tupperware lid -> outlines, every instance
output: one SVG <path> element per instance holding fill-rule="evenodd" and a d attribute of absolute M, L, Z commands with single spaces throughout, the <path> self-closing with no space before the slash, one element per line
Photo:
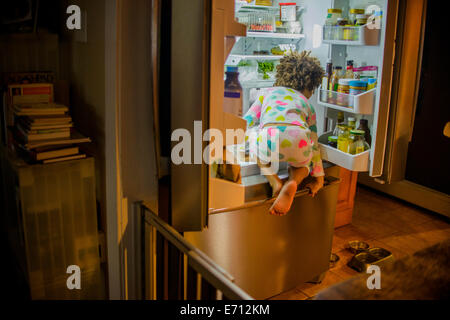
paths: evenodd
<path fill-rule="evenodd" d="M 364 14 L 365 12 L 365 10 L 363 9 L 352 8 L 354 9 L 350 9 L 350 13 L 355 14 Z"/>
<path fill-rule="evenodd" d="M 238 67 L 234 66 L 226 66 L 226 72 L 238 72 Z"/>
<path fill-rule="evenodd" d="M 338 137 L 336 136 L 329 136 L 328 139 L 329 142 L 337 142 L 338 141 Z"/>
<path fill-rule="evenodd" d="M 365 132 L 366 131 L 360 130 L 350 130 L 350 133 L 354 135 L 363 136 L 364 136 Z"/>
<path fill-rule="evenodd" d="M 367 82 L 359 80 L 353 80 L 351 81 L 350 81 L 349 85 L 353 87 L 367 87 Z"/>
<path fill-rule="evenodd" d="M 341 85 L 347 86 L 351 84 L 349 83 L 353 80 L 351 79 L 339 79 L 338 84 Z"/>

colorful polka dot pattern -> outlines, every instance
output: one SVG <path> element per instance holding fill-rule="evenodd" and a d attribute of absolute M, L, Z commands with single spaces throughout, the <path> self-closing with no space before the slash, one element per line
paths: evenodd
<path fill-rule="evenodd" d="M 322 176 L 324 175 L 318 142 L 315 110 L 308 102 L 306 98 L 299 92 L 290 88 L 278 87 L 274 87 L 263 91 L 244 117 L 247 122 L 248 131 L 255 129 L 257 132 L 253 147 L 251 139 L 247 139 L 250 144 L 250 152 L 254 152 L 260 157 L 268 157 L 273 156 L 280 161 L 286 161 L 295 166 L 309 166 L 312 176 Z M 266 124 L 275 125 L 270 127 L 265 127 Z"/>

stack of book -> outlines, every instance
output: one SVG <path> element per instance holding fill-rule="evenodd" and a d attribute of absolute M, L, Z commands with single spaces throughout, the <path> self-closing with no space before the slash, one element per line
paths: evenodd
<path fill-rule="evenodd" d="M 78 144 L 92 141 L 90 139 L 79 134 L 73 127 L 72 119 L 68 114 L 68 107 L 59 104 L 51 103 L 31 103 L 29 104 L 17 104 L 13 106 L 13 111 L 15 115 L 15 138 L 16 150 L 24 157 L 26 161 L 34 163 L 39 162 L 50 163 L 85 158 L 85 154 L 81 153 Z"/>

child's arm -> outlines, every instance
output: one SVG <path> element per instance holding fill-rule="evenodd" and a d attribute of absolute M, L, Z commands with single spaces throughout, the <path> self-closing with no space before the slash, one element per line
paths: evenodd
<path fill-rule="evenodd" d="M 262 103 L 264 99 L 264 95 L 260 95 L 247 112 L 244 117 L 247 122 L 247 129 L 245 133 L 245 148 L 247 152 L 250 148 L 249 143 L 252 135 L 254 140 L 258 134 L 257 130 L 260 123 L 261 114 L 262 110 Z"/>
<path fill-rule="evenodd" d="M 244 118 L 247 122 L 247 129 L 251 129 L 258 126 L 260 122 L 262 107 L 262 103 L 264 99 L 264 95 L 262 95 L 258 97 L 258 98 L 253 104 L 247 112 L 244 117 Z"/>
<path fill-rule="evenodd" d="M 317 127 L 316 118 L 316 114 L 314 108 L 308 102 L 309 111 L 307 121 L 307 123 L 311 132 L 311 139 L 313 143 L 313 154 L 311 166 L 311 175 L 315 177 L 321 177 L 325 176 L 322 162 L 319 145 L 318 140 Z"/>

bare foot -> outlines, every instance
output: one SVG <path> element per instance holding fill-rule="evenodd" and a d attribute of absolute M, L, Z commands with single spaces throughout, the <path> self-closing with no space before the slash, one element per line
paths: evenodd
<path fill-rule="evenodd" d="M 280 193 L 270 209 L 269 210 L 270 214 L 282 216 L 287 214 L 290 209 L 295 195 L 297 190 L 297 183 L 292 180 L 288 180 L 283 186 Z"/>
<path fill-rule="evenodd" d="M 276 180 L 270 183 L 270 184 L 272 188 L 272 197 L 274 197 L 278 196 L 283 186 L 283 182 L 279 179 Z"/>

